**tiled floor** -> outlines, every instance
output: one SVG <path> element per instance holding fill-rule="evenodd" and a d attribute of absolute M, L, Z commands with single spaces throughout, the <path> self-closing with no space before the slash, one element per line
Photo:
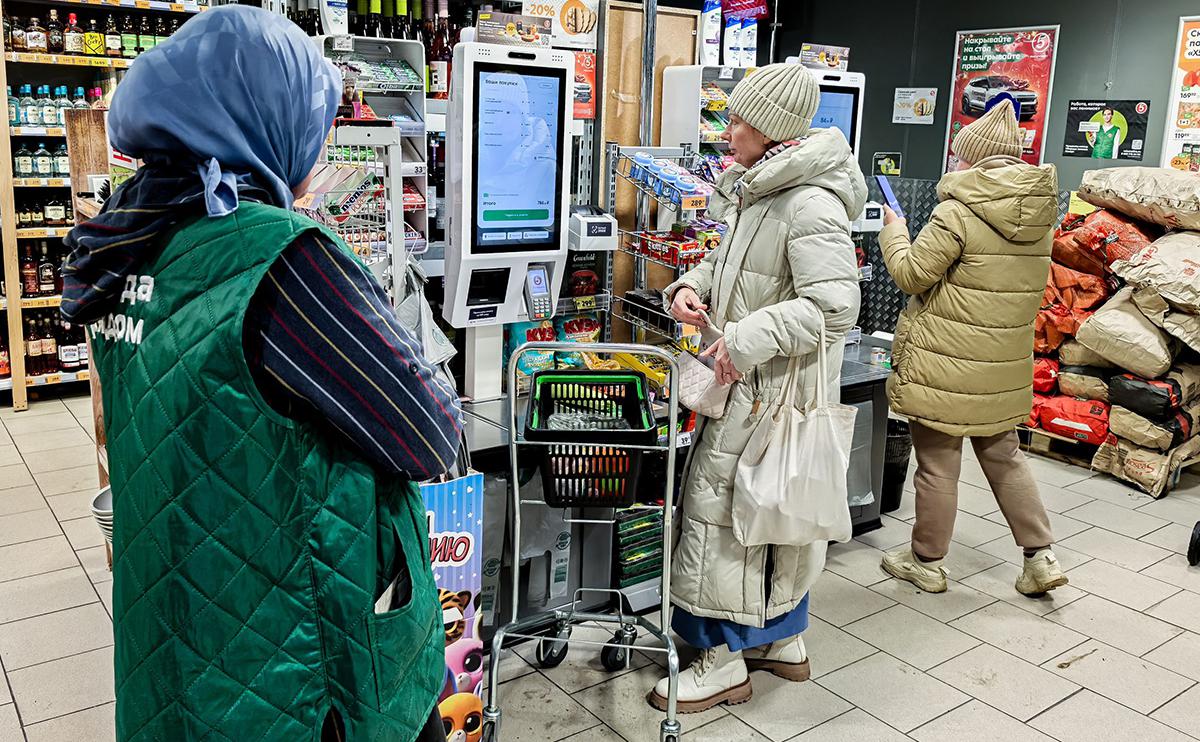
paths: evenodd
<path fill-rule="evenodd" d="M 1011 588 L 1021 560 L 977 466 L 965 463 L 949 593 L 931 596 L 889 579 L 877 567 L 882 551 L 907 541 L 914 512 L 910 494 L 881 530 L 830 550 L 828 567 L 812 592 L 812 623 L 806 635 L 815 679 L 799 685 L 756 673 L 751 703 L 682 718 L 687 742 L 891 742 L 1023 741 L 1095 742 L 1168 742 L 1200 738 L 1200 568 L 1189 568 L 1184 555 L 1192 526 L 1200 517 L 1200 478 L 1188 477 L 1171 496 L 1158 502 L 1084 469 L 1038 459 L 1033 465 L 1061 544 L 1057 550 L 1073 584 L 1039 600 L 1025 599 Z M 101 741 L 112 739 L 110 583 L 102 542 L 87 509 L 96 484 L 88 398 L 36 403 L 27 413 L 0 412 L 0 660 L 6 681 L 0 685 L 0 742 Z M 639 654 L 629 671 L 612 675 L 601 670 L 595 651 L 577 646 L 562 667 L 543 672 L 532 667 L 532 647 L 520 647 L 503 658 L 504 742 L 655 742 L 659 715 L 646 705 L 643 694 L 660 677 L 659 657 Z"/>

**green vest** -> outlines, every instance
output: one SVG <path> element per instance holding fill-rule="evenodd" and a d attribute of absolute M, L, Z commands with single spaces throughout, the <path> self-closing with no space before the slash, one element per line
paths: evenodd
<path fill-rule="evenodd" d="M 158 255 L 129 277 L 118 308 L 91 327 L 93 357 L 102 385 L 114 508 L 114 612 L 117 738 L 122 742 L 188 741 L 294 742 L 318 739 L 325 716 L 335 707 L 343 719 L 348 741 L 410 742 L 429 717 L 444 678 L 444 630 L 430 564 L 425 511 L 416 483 L 380 476 L 358 453 L 329 431 L 282 416 L 269 407 L 257 389 L 243 354 L 242 325 L 252 294 L 283 249 L 318 224 L 278 208 L 243 202 L 233 215 L 198 219 L 182 225 Z M 375 613 L 376 600 L 402 568 L 411 574 L 413 600 L 396 611 Z"/>
<path fill-rule="evenodd" d="M 1102 126 L 1095 134 L 1092 157 L 1099 159 L 1113 159 L 1114 148 L 1116 140 L 1120 133 L 1120 128 L 1114 125 L 1107 132 Z"/>

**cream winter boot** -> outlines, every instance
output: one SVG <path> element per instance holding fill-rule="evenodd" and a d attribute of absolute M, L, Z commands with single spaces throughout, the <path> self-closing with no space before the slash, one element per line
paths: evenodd
<path fill-rule="evenodd" d="M 722 703 L 737 704 L 750 700 L 752 692 L 746 665 L 740 652 L 731 652 L 726 645 L 705 649 L 688 668 L 680 672 L 678 680 L 677 711 L 682 714 L 702 712 Z M 648 696 L 649 703 L 661 712 L 667 708 L 668 678 L 662 678 Z"/>
<path fill-rule="evenodd" d="M 801 634 L 796 636 L 759 647 L 747 650 L 744 654 L 747 667 L 751 671 L 764 670 L 783 678 L 795 682 L 807 681 L 811 675 L 811 668 Z"/>

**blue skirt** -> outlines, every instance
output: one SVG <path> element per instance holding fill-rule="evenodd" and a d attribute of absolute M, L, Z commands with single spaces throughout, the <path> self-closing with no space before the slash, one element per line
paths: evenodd
<path fill-rule="evenodd" d="M 729 620 L 698 617 L 679 607 L 674 608 L 672 619 L 672 629 L 686 642 L 693 647 L 704 649 L 727 644 L 730 650 L 735 652 L 768 644 L 795 636 L 806 630 L 809 622 L 808 611 L 809 595 L 806 594 L 792 611 L 769 620 L 760 628 L 738 624 Z"/>

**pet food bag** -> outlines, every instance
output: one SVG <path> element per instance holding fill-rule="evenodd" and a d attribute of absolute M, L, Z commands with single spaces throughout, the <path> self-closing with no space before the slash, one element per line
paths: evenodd
<path fill-rule="evenodd" d="M 1109 379 L 1114 370 L 1088 366 L 1064 366 L 1060 367 L 1058 378 L 1058 389 L 1064 395 L 1083 399 L 1109 402 Z"/>
<path fill-rule="evenodd" d="M 1179 411 L 1165 421 L 1155 421 L 1141 416 L 1123 407 L 1113 406 L 1110 412 L 1110 432 L 1143 447 L 1165 452 L 1191 439 L 1195 434 L 1195 425 L 1200 408 L 1200 403 L 1193 402 L 1188 408 Z"/>
<path fill-rule="evenodd" d="M 1112 266 L 1114 272 L 1135 287 L 1153 289 L 1175 308 L 1191 314 L 1200 314 L 1200 232 L 1174 232 L 1159 239 L 1129 259 L 1115 262 Z"/>
<path fill-rule="evenodd" d="M 1146 287 L 1134 290 L 1133 302 L 1150 321 L 1193 350 L 1200 351 L 1200 315 L 1190 314 L 1175 310 L 1154 288 Z"/>
<path fill-rule="evenodd" d="M 1108 434 L 1109 422 L 1109 405 L 1100 401 L 1076 399 L 1071 397 L 1058 396 L 1047 399 L 1042 405 L 1039 416 L 1041 428 L 1049 432 L 1093 445 L 1101 445 Z"/>
<path fill-rule="evenodd" d="M 1154 238 L 1161 234 L 1161 230 L 1155 226 L 1141 224 L 1115 212 L 1101 209 L 1086 215 L 1068 214 L 1055 234 L 1052 255 L 1055 262 L 1089 274 L 1105 276 L 1113 262 L 1129 258 L 1150 245 Z"/>
<path fill-rule="evenodd" d="M 1170 368 L 1174 357 L 1175 343 L 1166 333 L 1148 320 L 1132 302 L 1133 288 L 1125 287 L 1080 326 L 1076 336 L 1079 342 L 1119 367 L 1147 378 L 1158 378 Z"/>
<path fill-rule="evenodd" d="M 1033 403 L 1031 411 L 1026 423 L 1026 427 L 1032 428 L 1036 428 L 1040 426 L 1040 414 L 1045 402 L 1051 398 L 1043 394 L 1034 393 L 1033 398 Z"/>
<path fill-rule="evenodd" d="M 1060 345 L 1058 355 L 1061 366 L 1083 366 L 1101 368 L 1114 368 L 1113 364 L 1109 361 L 1075 340 L 1069 340 Z"/>
<path fill-rule="evenodd" d="M 1057 379 L 1059 372 L 1059 362 L 1051 358 L 1039 357 L 1034 360 L 1034 371 L 1033 390 L 1038 393 L 1047 394 L 1053 393 L 1057 387 Z"/>
<path fill-rule="evenodd" d="M 1110 401 L 1144 417 L 1160 421 L 1169 419 L 1180 409 L 1200 397 L 1200 365 L 1190 363 L 1177 365 L 1162 379 L 1149 380 L 1129 374 L 1115 375 L 1110 381 Z"/>
<path fill-rule="evenodd" d="M 1200 229 L 1200 180 L 1194 173 L 1182 172 L 1167 168 L 1137 167 L 1124 167 L 1085 171 L 1078 193 L 1083 200 L 1102 208 L 1111 209 L 1127 216 L 1173 229 Z"/>
<path fill-rule="evenodd" d="M 1166 453 L 1142 447 L 1111 434 L 1097 451 L 1092 462 L 1092 469 L 1112 475 L 1137 486 L 1156 498 L 1162 497 L 1173 483 L 1183 462 L 1195 456 L 1200 450 L 1200 436 L 1196 436 Z"/>

